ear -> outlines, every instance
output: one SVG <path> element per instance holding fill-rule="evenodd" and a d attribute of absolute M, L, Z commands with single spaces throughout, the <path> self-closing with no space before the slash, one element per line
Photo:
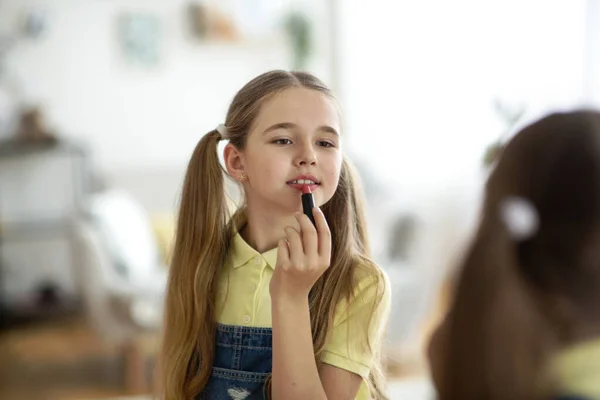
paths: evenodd
<path fill-rule="evenodd" d="M 244 163 L 244 154 L 232 144 L 228 143 L 224 149 L 224 161 L 227 172 L 235 179 L 239 181 L 244 179 L 245 174 Z"/>

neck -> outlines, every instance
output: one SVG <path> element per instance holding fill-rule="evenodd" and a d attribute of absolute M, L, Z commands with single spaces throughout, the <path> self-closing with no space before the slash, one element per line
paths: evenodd
<path fill-rule="evenodd" d="M 298 223 L 293 214 L 280 214 L 272 211 L 264 210 L 257 210 L 252 208 L 249 203 L 247 218 L 248 216 L 247 224 L 240 233 L 243 239 L 258 252 L 262 253 L 277 247 L 279 240 L 285 237 L 284 227 L 288 226 L 298 228 Z"/>

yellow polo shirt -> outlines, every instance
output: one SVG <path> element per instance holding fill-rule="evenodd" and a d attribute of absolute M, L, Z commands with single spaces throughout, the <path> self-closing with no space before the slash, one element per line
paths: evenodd
<path fill-rule="evenodd" d="M 358 267 L 357 272 L 357 284 L 354 291 L 355 295 L 349 306 L 344 302 L 337 307 L 332 334 L 321 359 L 322 362 L 356 373 L 364 379 L 357 396 L 357 400 L 365 400 L 370 398 L 365 381 L 368 377 L 375 357 L 369 348 L 379 349 L 384 336 L 384 331 L 390 311 L 391 296 L 389 283 L 384 273 L 385 284 L 378 287 L 376 278 L 371 270 Z M 217 321 L 222 324 L 255 327 L 272 327 L 269 285 L 276 262 L 277 256 L 276 248 L 261 254 L 244 241 L 239 233 L 233 238 L 226 262 L 222 270 L 217 299 Z"/>
<path fill-rule="evenodd" d="M 566 394 L 584 396 L 587 398 L 600 400 L 600 338 L 598 338 L 573 345 L 562 351 L 560 353 L 555 360 L 555 366 L 559 382 L 559 393 Z"/>

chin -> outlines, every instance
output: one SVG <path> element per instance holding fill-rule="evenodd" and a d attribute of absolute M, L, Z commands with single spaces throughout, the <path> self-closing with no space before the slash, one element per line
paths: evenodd
<path fill-rule="evenodd" d="M 302 205 L 300 197 L 298 197 L 298 201 L 296 205 L 294 201 L 289 201 L 284 203 L 280 201 L 273 201 L 267 208 L 268 211 L 275 215 L 276 214 L 283 216 L 292 215 L 297 212 L 302 212 Z"/>

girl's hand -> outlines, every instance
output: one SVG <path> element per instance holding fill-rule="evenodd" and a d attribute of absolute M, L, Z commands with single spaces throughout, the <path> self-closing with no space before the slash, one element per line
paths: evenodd
<path fill-rule="evenodd" d="M 311 288 L 318 279 L 330 265 L 331 255 L 331 234 L 323 213 L 319 208 L 315 207 L 313 211 L 316 227 L 311 222 L 307 216 L 301 213 L 295 214 L 300 226 L 300 232 L 292 227 L 285 227 L 286 238 L 279 241 L 277 261 L 270 284 L 270 292 L 272 299 L 284 297 L 298 299 L 303 299 L 307 298 Z"/>

